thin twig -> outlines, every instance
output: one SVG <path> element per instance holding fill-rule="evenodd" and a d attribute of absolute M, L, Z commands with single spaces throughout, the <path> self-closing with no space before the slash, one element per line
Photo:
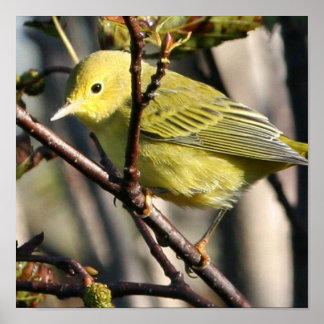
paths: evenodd
<path fill-rule="evenodd" d="M 183 300 L 196 307 L 217 307 L 215 304 L 207 302 L 204 299 L 200 300 L 189 300 L 186 295 L 178 291 L 175 291 L 173 287 L 169 286 L 144 283 L 138 283 L 121 281 L 117 283 L 112 283 L 108 285 L 112 295 L 112 298 L 118 298 L 133 295 L 146 295 L 158 297 L 164 297 Z M 41 293 L 55 295 L 57 298 L 62 299 L 73 297 L 78 297 L 82 298 L 85 289 L 85 285 L 72 283 L 65 283 L 61 284 L 57 283 L 47 283 L 39 281 L 24 281 L 16 280 L 16 291 L 28 291 L 36 293 Z"/>
<path fill-rule="evenodd" d="M 147 87 L 145 93 L 142 93 L 141 86 L 141 63 L 144 45 L 144 38 L 145 34 L 141 31 L 135 16 L 126 16 L 123 17 L 130 34 L 131 42 L 131 64 L 130 68 L 132 85 L 132 109 L 128 132 L 128 138 L 125 155 L 125 165 L 124 172 L 127 188 L 130 192 L 140 190 L 138 183 L 140 175 L 138 168 L 138 159 L 140 152 L 139 140 L 140 134 L 140 123 L 143 109 L 145 108 L 154 97 L 154 93 L 160 85 L 160 81 L 165 74 L 165 69 L 170 63 L 167 58 L 169 57 L 173 43 L 172 37 L 170 33 L 166 35 L 160 57 L 157 63 L 157 71 L 151 78 L 151 82 Z"/>
<path fill-rule="evenodd" d="M 44 238 L 44 234 L 42 231 L 41 233 L 36 235 L 22 245 L 16 248 L 16 256 L 24 256 L 29 255 L 43 242 Z"/>
<path fill-rule="evenodd" d="M 186 40 L 181 40 L 176 43 L 175 44 L 170 33 L 166 34 L 164 42 L 161 47 L 161 54 L 157 63 L 157 69 L 155 74 L 151 76 L 151 81 L 144 93 L 142 93 L 141 86 L 141 72 L 142 68 L 141 63 L 143 53 L 143 49 L 145 45 L 144 39 L 145 33 L 140 30 L 140 26 L 135 16 L 124 16 L 123 18 L 130 34 L 131 62 L 130 69 L 132 90 L 131 94 L 132 100 L 132 107 L 130 121 L 128 131 L 128 137 L 125 154 L 125 160 L 124 173 L 125 185 L 124 187 L 130 196 L 136 195 L 141 189 L 139 183 L 140 173 L 138 169 L 138 160 L 140 152 L 139 137 L 140 139 L 140 123 L 143 110 L 155 96 L 155 92 L 160 85 L 160 81 L 165 74 L 165 70 L 170 63 L 168 58 L 172 50 Z M 186 36 L 189 38 L 190 34 Z"/>
<path fill-rule="evenodd" d="M 57 298 L 61 299 L 73 297 L 80 297 L 84 294 L 85 286 L 84 284 L 80 284 L 66 283 L 62 284 L 54 283 L 47 283 L 40 281 L 28 281 L 16 280 L 16 291 L 28 291 L 37 293 L 41 293 L 55 295 Z"/>
<path fill-rule="evenodd" d="M 55 26 L 59 35 L 67 50 L 73 62 L 76 64 L 79 62 L 79 59 L 73 47 L 65 33 L 59 21 L 56 16 L 52 16 L 52 19 Z"/>
<path fill-rule="evenodd" d="M 132 215 L 135 223 L 140 232 L 149 248 L 151 253 L 160 265 L 164 271 L 165 275 L 171 279 L 171 283 L 173 281 L 177 281 L 178 277 L 179 277 L 179 273 L 173 265 L 168 259 L 162 250 L 161 246 L 155 241 L 149 232 L 143 220 L 136 215 Z"/>
<path fill-rule="evenodd" d="M 20 90 L 25 88 L 35 83 L 36 83 L 45 77 L 53 73 L 65 73 L 69 74 L 70 73 L 72 69 L 70 67 L 58 66 L 51 66 L 46 68 L 35 77 L 27 81 L 23 82 L 19 82 L 16 86 L 16 90 Z"/>
<path fill-rule="evenodd" d="M 184 296 L 182 297 L 191 304 L 196 306 L 205 307 L 208 305 L 210 305 L 206 307 L 218 307 L 210 302 L 210 301 L 194 292 L 188 284 L 184 281 L 182 273 L 176 270 L 176 269 L 164 253 L 161 247 L 153 238 L 149 232 L 143 220 L 137 216 L 133 214 L 133 219 L 136 225 L 143 237 L 146 243 L 150 249 L 151 253 L 160 265 L 164 271 L 165 275 L 171 279 L 170 287 L 174 290 L 176 296 L 180 295 Z"/>
<path fill-rule="evenodd" d="M 110 175 L 110 179 L 114 180 L 118 179 L 122 179 L 122 177 L 123 177 L 121 173 L 115 166 L 106 154 L 97 137 L 94 132 L 90 132 L 90 137 L 94 143 L 99 154 L 100 158 L 100 163 Z"/>
<path fill-rule="evenodd" d="M 144 44 L 144 35 L 140 30 L 139 26 L 135 17 L 133 16 L 125 16 L 124 19 L 129 30 L 131 41 L 131 64 L 130 68 L 132 89 L 131 96 L 132 94 L 132 108 L 128 131 L 128 139 L 126 147 L 125 156 L 124 176 L 126 181 L 127 189 L 129 193 L 136 192 L 140 190 L 138 182 L 140 175 L 138 169 L 138 158 L 140 150 L 139 144 L 140 130 L 140 122 L 143 108 L 142 104 L 141 81 L 141 61 Z"/>
<path fill-rule="evenodd" d="M 218 306 L 210 302 L 206 299 L 198 295 L 195 296 L 188 294 L 186 290 L 181 289 L 177 289 L 171 285 L 168 286 L 144 283 L 140 283 L 126 282 L 120 281 L 116 284 L 110 284 L 109 287 L 111 290 L 113 298 L 120 297 L 128 295 L 146 295 L 160 297 L 166 297 L 174 299 L 179 299 L 185 301 L 191 305 L 197 307 L 210 307 L 214 308 Z"/>
<path fill-rule="evenodd" d="M 146 91 L 143 95 L 142 104 L 144 106 L 148 105 L 150 100 L 154 99 L 154 93 L 160 85 L 160 82 L 162 78 L 165 74 L 165 70 L 170 63 L 169 59 L 168 58 L 170 54 L 170 48 L 172 47 L 173 43 L 173 39 L 170 33 L 166 33 L 165 39 L 161 52 L 160 56 L 157 62 L 157 68 L 156 72 L 151 78 L 151 82 L 147 87 Z"/>

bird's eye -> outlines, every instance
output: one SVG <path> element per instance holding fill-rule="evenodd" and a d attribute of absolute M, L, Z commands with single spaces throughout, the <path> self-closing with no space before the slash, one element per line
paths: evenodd
<path fill-rule="evenodd" d="M 96 94 L 100 92 L 102 89 L 102 84 L 100 83 L 96 83 L 94 84 L 93 84 L 91 88 L 91 92 Z"/>

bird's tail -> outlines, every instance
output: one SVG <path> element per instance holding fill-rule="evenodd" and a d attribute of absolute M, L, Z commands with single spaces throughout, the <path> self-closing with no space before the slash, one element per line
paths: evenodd
<path fill-rule="evenodd" d="M 302 156 L 307 159 L 308 159 L 308 143 L 298 142 L 289 138 L 285 136 L 281 135 L 280 138 L 280 139 L 288 145 Z"/>

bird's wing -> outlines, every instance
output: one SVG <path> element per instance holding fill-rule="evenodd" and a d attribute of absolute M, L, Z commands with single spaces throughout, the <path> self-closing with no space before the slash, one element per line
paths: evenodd
<path fill-rule="evenodd" d="M 179 85 L 171 88 L 162 87 L 158 90 L 154 99 L 144 111 L 141 123 L 141 134 L 153 140 L 166 141 L 173 143 L 224 154 L 236 155 L 245 157 L 265 160 L 299 164 L 307 161 L 279 138 L 282 132 L 269 122 L 268 118 L 247 106 L 234 102 L 219 92 L 204 84 L 195 82 L 195 87 Z"/>

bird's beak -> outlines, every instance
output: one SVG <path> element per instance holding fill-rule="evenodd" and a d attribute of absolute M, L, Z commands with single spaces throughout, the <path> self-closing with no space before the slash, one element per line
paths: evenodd
<path fill-rule="evenodd" d="M 67 103 L 58 110 L 50 120 L 53 121 L 60 119 L 68 115 L 74 114 L 74 113 L 78 111 L 81 105 L 79 102 L 74 102 L 76 103 Z"/>

